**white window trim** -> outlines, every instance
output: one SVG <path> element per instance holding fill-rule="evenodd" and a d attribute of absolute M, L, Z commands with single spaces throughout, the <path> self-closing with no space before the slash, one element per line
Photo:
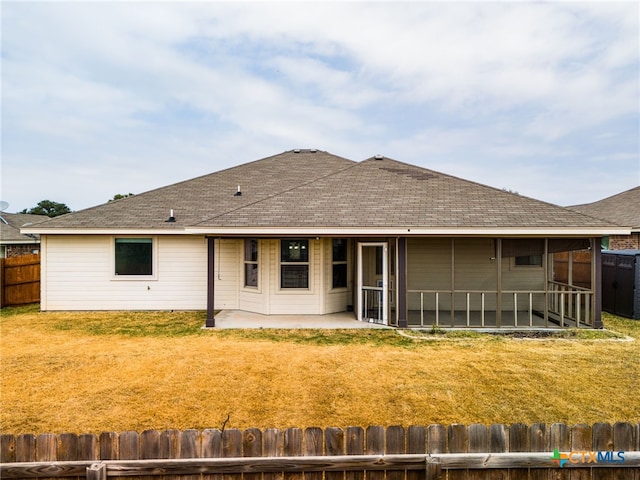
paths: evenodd
<path fill-rule="evenodd" d="M 158 281 L 158 275 L 159 266 L 158 261 L 158 237 L 154 235 L 116 235 L 111 237 L 110 243 L 111 245 L 110 265 L 111 279 L 113 281 Z M 151 238 L 152 242 L 152 275 L 115 275 L 115 249 L 116 239 L 120 238 Z"/>
<path fill-rule="evenodd" d="M 348 269 L 350 253 L 349 244 L 349 239 L 344 237 L 330 237 L 330 243 L 329 254 L 331 258 L 330 264 L 331 266 L 329 278 L 330 292 L 341 292 L 348 291 L 349 287 L 349 271 Z M 347 265 L 347 271 L 346 286 L 342 287 L 333 287 L 333 269 L 334 265 Z M 346 241 L 346 260 L 342 261 L 333 261 L 333 239 L 342 239 Z"/>
<path fill-rule="evenodd" d="M 254 238 L 245 238 L 242 243 L 242 251 L 241 255 L 242 263 L 241 279 L 242 283 L 242 290 L 253 293 L 262 293 L 262 283 L 261 276 L 262 272 L 261 263 L 261 252 L 262 248 L 260 239 Z M 257 286 L 246 285 L 246 264 L 253 264 L 255 263 L 258 268 L 257 282 Z M 245 253 L 246 243 L 247 240 L 256 240 L 258 248 L 257 253 L 257 261 L 247 261 L 245 257 Z"/>
<path fill-rule="evenodd" d="M 313 276 L 313 246 L 314 242 L 308 238 L 295 238 L 302 240 L 306 240 L 308 247 L 308 262 L 282 262 L 282 241 L 295 240 L 296 239 L 281 238 L 278 242 L 277 260 L 278 272 L 277 274 L 278 278 L 278 293 L 289 294 L 308 294 L 314 291 L 312 282 Z M 308 269 L 307 287 L 294 288 L 292 287 L 282 287 L 282 265 L 306 265 Z"/>

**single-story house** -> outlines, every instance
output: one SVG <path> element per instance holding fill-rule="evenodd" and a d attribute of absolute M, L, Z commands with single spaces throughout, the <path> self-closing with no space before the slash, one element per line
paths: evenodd
<path fill-rule="evenodd" d="M 613 235 L 603 238 L 605 247 L 610 250 L 627 250 L 640 249 L 640 186 L 628 190 L 592 203 L 567 207 L 573 210 L 620 225 L 631 226 L 630 235 Z"/>
<path fill-rule="evenodd" d="M 296 314 L 315 315 L 352 311 L 356 319 L 401 327 L 530 327 L 577 326 L 600 327 L 599 257 L 601 236 L 629 234 L 629 229 L 561 207 L 380 156 L 357 162 L 315 149 L 297 149 L 56 218 L 22 231 L 41 235 L 42 248 L 42 310 L 207 310 L 207 326 L 215 326 L 215 310 L 232 309 L 271 315 Z M 554 281 L 552 256 L 558 252 L 588 249 L 593 257 L 591 285 L 587 288 Z"/>
<path fill-rule="evenodd" d="M 40 240 L 38 234 L 24 234 L 20 232 L 20 228 L 30 226 L 44 221 L 49 218 L 43 215 L 23 214 L 19 214 L 0 212 L 0 258 L 8 258 L 20 256 L 28 254 L 35 254 L 39 253 L 40 247 Z"/>

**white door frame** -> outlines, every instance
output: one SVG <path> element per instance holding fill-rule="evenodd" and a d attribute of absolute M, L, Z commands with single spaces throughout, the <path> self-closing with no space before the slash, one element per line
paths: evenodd
<path fill-rule="evenodd" d="M 389 280 L 388 277 L 388 242 L 358 242 L 357 271 L 357 319 L 360 321 L 365 321 L 362 314 L 363 277 L 363 247 L 382 247 L 382 297 L 382 324 L 388 325 L 388 308 L 389 304 L 388 285 Z"/>

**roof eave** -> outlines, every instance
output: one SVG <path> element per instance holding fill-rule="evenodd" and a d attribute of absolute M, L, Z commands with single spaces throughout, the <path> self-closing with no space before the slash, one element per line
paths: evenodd
<path fill-rule="evenodd" d="M 544 228 L 522 227 L 380 227 L 214 227 L 186 227 L 184 233 L 191 234 L 230 236 L 234 235 L 243 236 L 288 236 L 292 235 L 313 236 L 363 236 L 367 235 L 388 236 L 511 236 L 543 237 L 547 236 L 578 237 L 600 237 L 610 235 L 630 235 L 630 229 L 621 227 L 568 227 Z"/>

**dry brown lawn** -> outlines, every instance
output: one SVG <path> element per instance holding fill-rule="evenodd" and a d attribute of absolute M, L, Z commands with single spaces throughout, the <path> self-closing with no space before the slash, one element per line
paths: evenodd
<path fill-rule="evenodd" d="M 422 334 L 420 339 L 407 338 L 394 330 L 202 331 L 203 312 L 111 313 L 76 312 L 42 313 L 35 307 L 4 309 L 1 316 L 1 380 L 0 417 L 2 433 L 80 433 L 156 429 L 220 428 L 228 415 L 227 428 L 345 427 L 353 425 L 427 425 L 433 423 L 553 423 L 640 422 L 640 322 L 607 317 L 606 327 L 634 338 L 626 342 L 603 334 L 581 335 L 576 339 L 546 339 L 526 340 L 474 334 L 461 336 Z"/>

